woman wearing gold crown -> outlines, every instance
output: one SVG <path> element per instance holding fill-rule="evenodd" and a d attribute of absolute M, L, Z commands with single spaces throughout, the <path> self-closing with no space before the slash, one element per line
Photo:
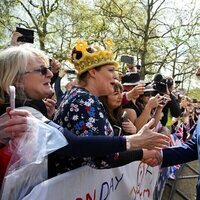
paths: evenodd
<path fill-rule="evenodd" d="M 96 46 L 94 47 L 88 46 L 87 42 L 80 40 L 77 41 L 76 45 L 72 51 L 71 60 L 77 72 L 78 86 L 73 87 L 66 97 L 62 101 L 58 110 L 55 116 L 54 121 L 64 127 L 66 127 L 78 136 L 114 136 L 114 131 L 108 119 L 104 108 L 102 104 L 99 100 L 99 96 L 103 96 L 111 94 L 114 92 L 115 79 L 117 78 L 115 71 L 118 65 L 116 61 L 113 58 L 113 53 L 111 50 L 111 46 L 113 45 L 112 40 L 109 39 L 105 41 L 106 50 Z M 65 158 L 66 170 L 69 170 L 85 164 L 88 164 L 93 167 L 104 168 L 122 165 L 127 163 L 126 161 L 120 162 L 116 159 L 116 155 L 111 155 L 106 157 L 84 158 L 71 158 L 69 159 Z M 140 141 L 138 141 L 138 148 L 146 148 L 151 143 L 151 148 L 157 147 L 161 148 L 165 146 L 159 142 L 159 137 L 164 137 L 150 130 L 146 131 L 143 128 L 136 136 Z M 141 151 L 136 155 L 141 154 L 136 158 L 141 160 L 142 156 Z M 166 138 L 161 138 L 165 140 Z"/>

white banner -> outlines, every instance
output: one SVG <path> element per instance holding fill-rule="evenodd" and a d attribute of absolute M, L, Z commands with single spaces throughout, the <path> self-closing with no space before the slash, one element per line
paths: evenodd
<path fill-rule="evenodd" d="M 43 200 L 123 200 L 149 200 L 153 199 L 153 194 L 156 183 L 158 178 L 159 172 L 159 167 L 155 167 L 153 168 L 143 163 L 138 161 L 129 164 L 122 167 L 110 169 L 99 170 L 93 169 L 87 166 L 82 167 L 63 174 L 43 182 L 35 187 L 23 200 L 34 200 L 38 199 Z"/>

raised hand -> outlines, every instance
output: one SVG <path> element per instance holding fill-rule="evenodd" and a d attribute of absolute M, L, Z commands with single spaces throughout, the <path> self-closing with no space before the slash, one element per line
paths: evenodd
<path fill-rule="evenodd" d="M 58 73 L 61 67 L 61 63 L 57 60 L 55 58 L 51 58 L 53 59 L 50 61 L 51 70 L 53 74 Z"/>
<path fill-rule="evenodd" d="M 143 126 L 137 134 L 129 136 L 126 136 L 127 144 L 128 148 L 131 149 L 138 149 L 142 148 L 149 149 L 155 149 L 159 150 L 163 148 L 165 148 L 169 146 L 170 138 L 167 136 L 156 132 L 149 128 L 154 124 L 154 119 L 151 119 L 148 123 Z"/>
<path fill-rule="evenodd" d="M 56 111 L 55 105 L 56 107 L 56 101 L 52 99 L 45 99 L 44 102 L 47 109 L 47 115 L 49 119 L 51 119 Z"/>
<path fill-rule="evenodd" d="M 18 41 L 18 38 L 22 36 L 24 36 L 20 33 L 15 31 L 16 32 L 13 32 L 11 40 L 11 46 L 18 46 L 25 43 L 26 42 L 22 42 Z"/>
<path fill-rule="evenodd" d="M 143 83 L 139 83 L 139 84 L 135 86 L 132 90 L 128 91 L 127 94 L 128 100 L 135 99 L 136 99 L 140 96 L 138 95 L 144 94 L 145 84 Z"/>
<path fill-rule="evenodd" d="M 137 129 L 132 122 L 128 119 L 128 121 L 124 122 L 122 122 L 122 127 L 125 132 L 131 134 L 135 134 L 137 130 Z"/>

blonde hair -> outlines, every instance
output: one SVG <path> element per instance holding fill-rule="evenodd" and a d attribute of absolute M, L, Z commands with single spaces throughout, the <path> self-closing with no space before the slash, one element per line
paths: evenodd
<path fill-rule="evenodd" d="M 44 53 L 44 52 L 38 49 L 28 47 L 20 46 L 14 46 L 16 47 L 11 47 L 0 52 L 0 104 L 5 103 L 6 97 L 9 93 L 9 86 L 13 84 L 16 88 L 16 95 L 18 96 L 22 96 L 20 95 L 25 94 L 23 90 L 23 86 L 19 87 L 18 83 L 21 77 L 26 71 L 27 66 L 31 59 L 34 59 L 34 55 L 46 63 L 48 63 L 48 59 Z"/>

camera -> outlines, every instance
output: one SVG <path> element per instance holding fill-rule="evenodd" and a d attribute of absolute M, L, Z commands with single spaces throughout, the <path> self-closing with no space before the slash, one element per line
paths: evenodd
<path fill-rule="evenodd" d="M 168 100 L 166 97 L 163 97 L 161 104 L 163 105 L 167 105 L 166 104 Z"/>
<path fill-rule="evenodd" d="M 160 74 L 156 74 L 154 78 L 153 85 L 153 87 L 158 93 L 163 94 L 167 93 L 167 87 L 169 87 L 173 85 L 173 79 L 169 78 L 165 78 Z"/>
<path fill-rule="evenodd" d="M 160 94 L 165 94 L 167 91 L 167 85 L 165 81 L 159 81 L 161 82 L 156 82 L 153 84 L 153 88 Z"/>
<path fill-rule="evenodd" d="M 32 30 L 18 27 L 16 28 L 16 32 L 18 32 L 22 34 L 23 35 L 16 40 L 19 41 L 29 43 L 34 43 L 34 31 Z"/>

